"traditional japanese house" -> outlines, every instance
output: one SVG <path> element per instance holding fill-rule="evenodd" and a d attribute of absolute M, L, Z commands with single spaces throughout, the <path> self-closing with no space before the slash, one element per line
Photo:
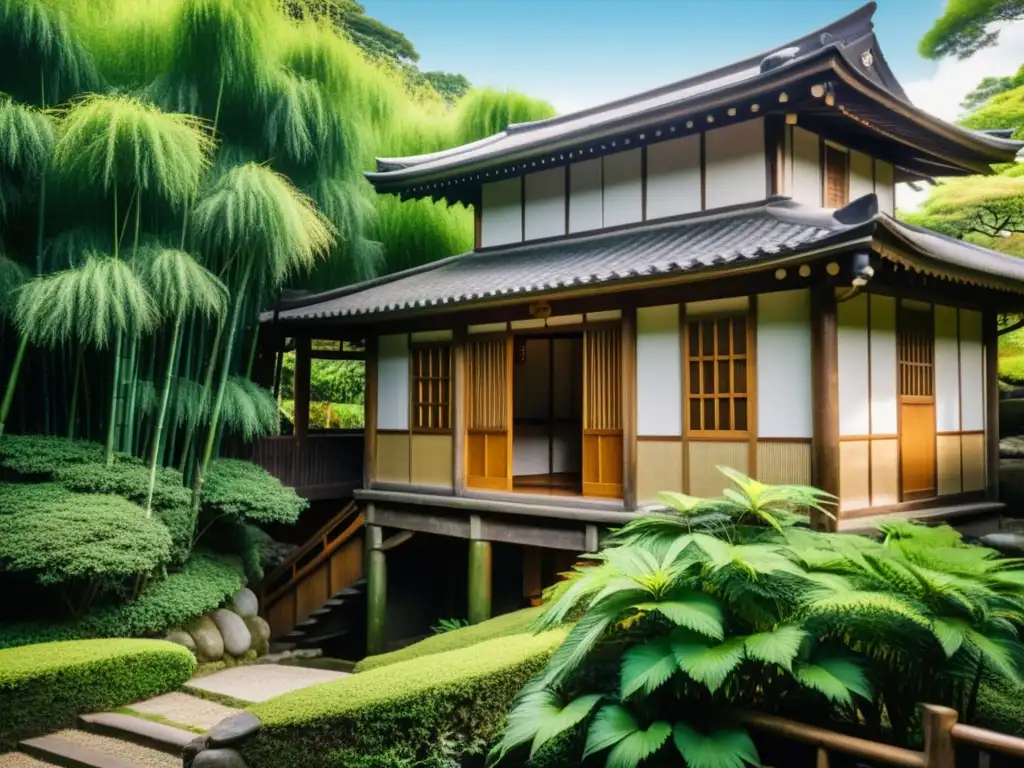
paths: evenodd
<path fill-rule="evenodd" d="M 992 164 L 1013 161 L 1022 143 L 945 123 L 912 105 L 886 63 L 872 29 L 873 2 L 821 30 L 729 66 L 592 109 L 509 128 L 481 141 L 428 155 L 382 159 L 367 177 L 379 193 L 472 206 L 477 221 L 474 251 L 369 282 L 284 302 L 265 320 L 283 337 L 366 339 L 368 358 L 364 484 L 356 496 L 366 512 L 372 649 L 383 644 L 384 552 L 415 532 L 468 540 L 469 618 L 477 621 L 491 612 L 492 543 L 517 546 L 524 594 L 536 592 L 544 578 L 539 547 L 576 553 L 595 547 L 601 526 L 621 524 L 662 490 L 717 496 L 728 482 L 715 469 L 723 464 L 770 483 L 811 483 L 839 496 L 839 527 L 879 514 L 953 515 L 991 512 L 997 508 L 996 314 L 1024 309 L 1024 261 L 902 223 L 894 217 L 894 185 L 990 171 Z"/>

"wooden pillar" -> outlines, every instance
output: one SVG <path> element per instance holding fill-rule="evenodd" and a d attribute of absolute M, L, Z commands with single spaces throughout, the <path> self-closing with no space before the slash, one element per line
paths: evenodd
<path fill-rule="evenodd" d="M 296 355 L 293 385 L 294 408 L 293 435 L 296 439 L 304 439 L 308 433 L 311 367 L 311 341 L 309 337 L 298 337 L 296 341 Z"/>
<path fill-rule="evenodd" d="M 382 530 L 380 526 L 367 525 L 365 539 L 367 550 L 366 566 L 367 570 L 367 629 L 366 646 L 367 656 L 382 653 L 386 651 L 387 577 L 386 553 L 381 549 L 382 539 Z"/>
<path fill-rule="evenodd" d="M 492 591 L 492 556 L 491 543 L 480 538 L 481 521 L 479 515 L 471 515 L 470 520 L 471 539 L 469 543 L 468 582 L 468 606 L 467 617 L 470 624 L 477 624 L 491 617 Z"/>
<path fill-rule="evenodd" d="M 983 331 L 985 378 L 985 416 L 986 495 L 989 500 L 997 501 L 999 497 L 999 400 L 998 377 L 998 315 L 992 311 L 984 311 L 983 316 Z"/>
<path fill-rule="evenodd" d="M 955 768 L 956 764 L 955 753 L 955 747 L 952 735 L 952 730 L 958 719 L 958 714 L 956 710 L 950 708 L 926 704 L 921 706 L 924 735 L 924 746 L 925 768 Z"/>
<path fill-rule="evenodd" d="M 523 573 L 523 595 L 524 601 L 529 601 L 532 605 L 532 600 L 540 596 L 543 589 L 542 560 L 542 552 L 539 547 L 524 546 L 522 563 Z"/>
<path fill-rule="evenodd" d="M 839 445 L 837 313 L 835 292 L 833 287 L 821 283 L 812 289 L 812 398 L 813 420 L 812 461 L 812 482 L 817 488 L 839 496 Z M 817 529 L 834 529 L 837 523 L 817 513 L 812 513 L 812 526 Z"/>
<path fill-rule="evenodd" d="M 376 337 L 370 337 L 365 340 L 365 353 L 364 418 L 363 489 L 371 489 L 375 475 L 378 397 L 378 346 Z"/>
<path fill-rule="evenodd" d="M 467 389 L 465 356 L 466 348 L 466 326 L 461 326 L 454 329 L 453 336 L 451 365 L 452 383 L 451 403 L 453 487 L 454 495 L 459 496 L 464 494 L 466 486 L 466 460 L 465 456 L 466 416 L 465 406 Z"/>
<path fill-rule="evenodd" d="M 621 333 L 621 383 L 623 442 L 623 503 L 626 510 L 634 510 L 637 505 L 636 491 L 637 483 L 637 416 L 636 393 L 636 307 L 627 307 L 622 310 Z"/>

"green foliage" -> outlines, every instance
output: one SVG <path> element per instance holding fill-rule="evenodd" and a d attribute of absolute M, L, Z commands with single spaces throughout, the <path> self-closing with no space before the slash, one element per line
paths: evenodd
<path fill-rule="evenodd" d="M 91 640 L 44 644 L 0 651 L 0 749 L 15 749 L 17 740 L 73 726 L 78 714 L 107 710 L 174 690 L 189 679 L 195 669 L 195 659 L 187 649 L 167 642 L 152 640 L 117 639 L 113 640 Z"/>
<path fill-rule="evenodd" d="M 282 485 L 278 480 L 256 465 L 249 462 L 232 459 L 220 459 L 211 463 L 207 476 L 203 499 L 204 507 L 209 513 L 218 516 L 230 516 L 238 519 L 259 523 L 294 523 L 301 512 L 307 508 L 308 502 L 297 495 L 293 489 Z"/>
<path fill-rule="evenodd" d="M 121 497 L 139 506 L 144 505 L 147 497 L 149 477 L 149 469 L 134 463 L 119 463 L 109 467 L 101 462 L 88 462 L 57 468 L 53 473 L 54 480 L 70 491 L 81 494 L 108 494 Z M 174 510 L 187 509 L 190 499 L 190 491 L 183 486 L 181 473 L 173 468 L 165 468 L 158 471 L 153 500 L 153 508 L 159 510 Z"/>
<path fill-rule="evenodd" d="M 460 629 L 469 626 L 468 620 L 461 618 L 443 618 L 438 620 L 437 624 L 431 627 L 434 634 L 442 634 Z"/>
<path fill-rule="evenodd" d="M 260 436 L 278 434 L 281 427 L 276 403 L 271 392 L 243 376 L 230 376 L 226 383 L 221 416 L 225 428 L 248 441 Z"/>
<path fill-rule="evenodd" d="M 58 468 L 80 464 L 101 462 L 103 458 L 103 446 L 97 443 L 86 441 L 70 440 L 62 437 L 38 435 L 4 435 L 0 440 L 0 467 L 27 476 L 39 478 L 50 478 Z M 137 464 L 139 460 L 123 455 L 116 455 L 116 463 Z"/>
<path fill-rule="evenodd" d="M 365 408 L 363 404 L 311 401 L 309 405 L 309 428 L 314 429 L 360 429 L 364 427 L 365 421 Z M 294 424 L 294 400 L 281 400 L 279 411 L 280 416 L 289 422 Z"/>
<path fill-rule="evenodd" d="M 310 401 L 362 404 L 364 400 L 365 362 L 357 360 L 331 360 L 314 358 L 310 362 Z M 293 350 L 283 355 L 281 383 L 281 396 L 285 399 L 293 398 L 292 383 L 294 378 L 295 354 Z"/>
<path fill-rule="evenodd" d="M 505 93 L 489 89 L 472 90 L 458 103 L 455 113 L 457 123 L 456 136 L 459 143 L 466 143 L 499 133 L 510 125 L 535 121 L 551 117 L 556 114 L 554 108 L 548 103 L 514 92 Z"/>
<path fill-rule="evenodd" d="M 464 75 L 439 71 L 429 71 L 423 73 L 423 77 L 438 93 L 447 104 L 454 104 L 471 90 L 472 84 Z"/>
<path fill-rule="evenodd" d="M 1015 130 L 1015 138 L 1021 138 L 1021 128 L 1024 124 L 1024 71 L 1017 76 L 1020 80 L 1015 87 L 993 95 L 983 104 L 973 112 L 959 122 L 966 127 L 976 129 L 1002 129 L 1009 128 Z"/>
<path fill-rule="evenodd" d="M 49 165 L 55 139 L 53 121 L 47 114 L 5 98 L 0 98 L 0 170 L 9 172 L 14 171 L 29 179 L 40 179 Z"/>
<path fill-rule="evenodd" d="M 24 266 L 0 254 L 0 317 L 6 317 L 10 315 L 16 305 L 17 291 L 29 277 L 30 273 Z M 3 215 L 3 203 L 0 201 L 0 219 Z"/>
<path fill-rule="evenodd" d="M 189 312 L 195 312 L 208 318 L 220 318 L 225 314 L 227 306 L 227 290 L 217 277 L 206 269 L 189 253 L 174 249 L 160 248 L 144 256 L 143 280 L 155 303 L 165 317 L 170 318 Z"/>
<path fill-rule="evenodd" d="M 992 31 L 987 26 L 993 23 L 1013 21 L 1024 17 L 1024 3 L 1019 0 L 948 0 L 945 11 L 919 42 L 919 52 L 924 58 L 938 59 L 952 54 L 962 59 L 967 58 L 982 49 L 996 45 L 998 41 L 998 31 Z"/>
<path fill-rule="evenodd" d="M 1004 399 L 999 401 L 999 425 L 1001 437 L 1024 435 L 1024 399 Z"/>
<path fill-rule="evenodd" d="M 432 656 L 428 665 L 414 659 L 348 677 L 342 680 L 297 691 L 255 706 L 251 710 L 265 724 L 256 737 L 242 748 L 247 762 L 252 765 L 271 764 L 282 768 L 339 765 L 353 766 L 442 765 L 446 750 L 458 755 L 482 746 L 498 734 L 505 719 L 505 709 L 529 678 L 541 669 L 554 646 L 565 636 L 560 632 L 537 635 L 515 635 Z"/>
<path fill-rule="evenodd" d="M 151 581 L 135 600 L 125 603 L 108 603 L 93 609 L 88 615 L 76 620 L 45 622 L 8 622 L 0 626 L 0 648 L 5 648 L 63 640 L 94 638 L 134 637 L 161 635 L 219 607 L 246 582 L 238 559 L 196 550 L 181 571 L 169 574 L 166 578 Z"/>
<path fill-rule="evenodd" d="M 396 651 L 367 657 L 356 664 L 354 672 L 362 672 L 397 663 L 417 659 L 422 657 L 469 647 L 488 640 L 520 634 L 526 632 L 541 614 L 541 607 L 532 607 L 495 617 L 476 624 L 435 635 Z"/>
<path fill-rule="evenodd" d="M 960 107 L 969 113 L 981 107 L 994 96 L 1024 85 L 1024 66 L 1022 66 L 1015 75 L 999 77 L 986 77 L 970 92 L 966 95 Z"/>

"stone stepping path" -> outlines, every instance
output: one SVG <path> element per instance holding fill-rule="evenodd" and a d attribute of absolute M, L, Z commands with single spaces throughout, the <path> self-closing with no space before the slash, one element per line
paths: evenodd
<path fill-rule="evenodd" d="M 160 717 L 177 724 L 208 730 L 222 720 L 239 712 L 239 710 L 211 701 L 179 692 L 173 692 L 130 705 L 127 709 L 133 712 Z"/>
<path fill-rule="evenodd" d="M 180 757 L 119 739 L 78 730 L 68 729 L 48 735 L 20 742 L 21 749 L 34 757 L 68 768 L 180 768 L 182 762 Z"/>
<path fill-rule="evenodd" d="M 22 752 L 11 752 L 0 754 L 0 768 L 43 768 L 52 767 L 53 763 L 45 763 L 33 757 Z"/>
<path fill-rule="evenodd" d="M 231 668 L 189 681 L 188 687 L 205 691 L 243 701 L 257 703 L 302 688 L 347 677 L 349 673 L 286 665 L 266 664 Z M 179 718 L 169 718 L 183 723 Z"/>

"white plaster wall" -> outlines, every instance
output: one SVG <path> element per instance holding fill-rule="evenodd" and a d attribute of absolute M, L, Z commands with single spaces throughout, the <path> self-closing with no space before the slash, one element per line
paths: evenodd
<path fill-rule="evenodd" d="M 642 151 L 638 148 L 608 155 L 603 158 L 604 193 L 603 198 L 603 227 L 609 227 L 642 221 Z"/>
<path fill-rule="evenodd" d="M 570 173 L 569 232 L 573 233 L 598 229 L 603 226 L 603 194 L 602 187 L 603 165 L 601 158 L 570 164 Z"/>
<path fill-rule="evenodd" d="M 849 198 L 851 202 L 863 196 L 874 192 L 874 183 L 873 160 L 869 155 L 852 150 L 850 150 L 850 183 Z"/>
<path fill-rule="evenodd" d="M 523 238 L 522 221 L 522 179 L 518 177 L 509 179 L 482 184 L 482 199 L 481 246 L 486 247 L 521 242 Z"/>
<path fill-rule="evenodd" d="M 884 435 L 896 435 L 898 431 L 898 364 L 896 326 L 896 299 L 886 296 L 870 295 L 870 319 L 871 323 L 870 344 L 871 434 Z"/>
<path fill-rule="evenodd" d="M 791 126 L 791 147 L 792 155 L 790 165 L 791 172 L 790 195 L 796 201 L 807 205 L 822 206 L 822 187 L 820 149 L 820 141 L 817 135 L 798 126 Z"/>
<path fill-rule="evenodd" d="M 700 211 L 701 201 L 700 134 L 648 145 L 647 152 L 646 214 L 648 220 Z"/>
<path fill-rule="evenodd" d="M 759 295 L 757 299 L 757 342 L 758 434 L 758 438 L 811 438 L 813 433 L 812 362 L 810 308 L 810 292 L 805 289 Z"/>
<path fill-rule="evenodd" d="M 894 172 L 893 166 L 889 163 L 875 159 L 875 192 L 878 198 L 879 211 L 893 216 L 895 211 Z"/>
<path fill-rule="evenodd" d="M 564 168 L 551 169 L 525 175 L 525 223 L 524 240 L 530 240 L 566 234 L 566 198 L 565 179 L 566 173 Z"/>
<path fill-rule="evenodd" d="M 960 430 L 960 382 L 958 328 L 958 310 L 952 307 L 936 305 L 934 309 L 934 344 L 936 428 L 937 432 L 955 432 Z"/>
<path fill-rule="evenodd" d="M 862 294 L 837 306 L 838 381 L 839 435 L 867 435 L 870 430 L 869 370 L 868 295 Z"/>
<path fill-rule="evenodd" d="M 767 186 L 763 118 L 759 118 L 707 131 L 705 135 L 705 208 L 709 210 L 716 208 L 748 202 L 765 200 L 767 193 Z"/>
<path fill-rule="evenodd" d="M 637 366 L 637 434 L 641 436 L 673 436 L 682 434 L 682 377 L 679 305 L 672 305 L 637 308 Z"/>
<path fill-rule="evenodd" d="M 377 428 L 384 430 L 408 430 L 410 401 L 409 384 L 410 373 L 409 350 L 409 340 L 406 334 L 380 336 L 378 340 L 378 368 L 377 375 L 378 383 Z"/>
<path fill-rule="evenodd" d="M 980 312 L 961 309 L 959 313 L 960 329 L 960 381 L 962 404 L 962 431 L 980 431 L 985 429 L 984 350 L 982 339 L 982 316 Z"/>

